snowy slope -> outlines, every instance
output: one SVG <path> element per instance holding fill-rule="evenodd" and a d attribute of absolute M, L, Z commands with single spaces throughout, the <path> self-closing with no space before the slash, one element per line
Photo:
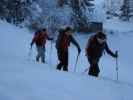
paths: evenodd
<path fill-rule="evenodd" d="M 34 48 L 32 52 L 32 55 L 29 60 L 28 54 L 29 50 L 29 44 L 32 37 L 32 35 L 25 29 L 20 29 L 5 22 L 0 21 L 0 46 L 1 44 L 0 53 L 0 100 L 89 100 L 87 99 L 94 100 L 133 100 L 133 94 L 132 96 L 133 89 L 133 85 L 130 83 L 133 83 L 133 80 L 127 80 L 130 84 L 127 84 L 126 80 L 127 77 L 122 78 L 121 76 L 120 81 L 121 82 L 112 81 L 115 79 L 115 74 L 114 77 L 109 77 L 112 71 L 110 71 L 110 67 L 113 61 L 113 58 L 111 62 L 110 60 L 112 59 L 107 57 L 109 56 L 104 56 L 103 58 L 105 62 L 101 62 L 101 64 L 109 65 L 109 66 L 106 70 L 105 66 L 101 71 L 101 77 L 105 75 L 105 76 L 110 78 L 94 78 L 82 73 L 83 69 L 87 67 L 89 65 L 88 64 L 84 55 L 84 50 L 82 50 L 78 64 L 77 72 L 73 72 L 73 69 L 76 57 L 76 49 L 73 45 L 70 49 L 70 63 L 69 68 L 70 72 L 66 72 L 60 71 L 55 70 L 57 62 L 56 54 L 56 50 L 54 48 L 54 43 L 52 46 L 53 50 L 52 51 L 51 60 L 50 57 L 50 50 L 51 46 L 49 41 L 47 44 L 46 60 L 48 64 L 42 64 L 33 62 L 35 54 L 33 53 L 36 53 Z M 84 49 L 85 43 L 89 36 L 87 35 L 82 35 L 84 36 L 77 35 L 77 39 L 80 39 L 80 45 L 82 45 L 82 49 Z M 117 41 L 113 36 L 111 36 L 111 40 Z M 109 44 L 114 48 L 115 42 Z M 133 71 L 129 68 L 131 67 L 126 67 L 127 71 Z M 125 40 L 121 40 L 120 42 L 122 46 L 122 44 Z M 102 74 L 104 73 L 109 73 L 107 74 Z M 126 42 L 128 42 L 127 38 Z M 132 65 L 132 61 L 131 64 L 129 65 Z M 131 78 L 130 75 L 129 78 Z"/>

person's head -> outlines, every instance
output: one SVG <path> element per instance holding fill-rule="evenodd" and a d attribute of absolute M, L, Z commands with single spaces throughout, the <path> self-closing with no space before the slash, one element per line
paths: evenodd
<path fill-rule="evenodd" d="M 107 38 L 106 34 L 102 32 L 97 32 L 96 36 L 99 43 L 101 44 L 106 42 Z"/>
<path fill-rule="evenodd" d="M 48 29 L 44 28 L 41 30 L 41 34 L 44 34 L 42 35 L 46 34 L 47 30 Z"/>
<path fill-rule="evenodd" d="M 68 26 L 65 28 L 65 34 L 70 35 L 72 35 L 73 31 L 74 32 L 72 28 Z"/>
<path fill-rule="evenodd" d="M 57 31 L 62 34 L 65 32 L 65 28 L 63 27 L 62 27 Z"/>
<path fill-rule="evenodd" d="M 45 28 L 43 28 L 42 31 L 45 32 L 48 30 Z"/>

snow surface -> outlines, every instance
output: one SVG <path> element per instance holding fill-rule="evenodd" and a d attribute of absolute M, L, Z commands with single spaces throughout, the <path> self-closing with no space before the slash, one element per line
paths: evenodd
<path fill-rule="evenodd" d="M 119 68 L 119 81 L 115 81 L 116 79 L 115 63 L 115 59 L 114 59 L 107 55 L 103 56 L 100 62 L 100 70 L 101 68 L 100 78 L 96 78 L 89 76 L 85 73 L 83 73 L 84 69 L 89 66 L 86 58 L 84 53 L 84 49 L 87 41 L 89 37 L 89 35 L 76 34 L 75 36 L 77 40 L 79 40 L 80 44 L 82 48 L 82 52 L 80 56 L 76 72 L 73 71 L 74 69 L 77 52 L 76 48 L 73 46 L 71 46 L 69 56 L 69 72 L 57 71 L 56 69 L 56 65 L 58 62 L 55 48 L 55 44 L 52 44 L 52 51 L 51 48 L 51 42 L 47 42 L 46 47 L 46 58 L 47 64 L 36 63 L 34 60 L 36 54 L 35 45 L 33 49 L 32 48 L 31 57 L 29 54 L 29 45 L 31 41 L 32 35 L 27 29 L 21 29 L 0 20 L 0 47 L 1 45 L 0 52 L 0 100 L 89 100 L 133 100 L 133 94 L 132 96 L 133 88 L 133 79 L 131 75 L 133 71 L 132 64 L 133 66 L 132 58 L 132 54 L 133 48 L 130 44 L 132 43 L 133 39 L 133 34 L 129 32 L 124 34 L 118 34 L 114 33 L 113 35 L 109 34 L 108 37 L 109 41 L 108 42 L 109 46 L 113 51 L 118 50 L 120 55 L 118 60 Z M 113 23 L 112 23 L 114 27 L 118 25 Z M 108 27 L 108 30 L 112 30 L 112 28 Z M 123 28 L 120 30 L 123 31 Z"/>

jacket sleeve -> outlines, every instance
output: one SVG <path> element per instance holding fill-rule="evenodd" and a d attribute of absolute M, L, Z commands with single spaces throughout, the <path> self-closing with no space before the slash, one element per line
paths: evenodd
<path fill-rule="evenodd" d="M 79 45 L 73 36 L 71 36 L 71 40 L 70 40 L 72 43 L 73 44 L 77 47 L 78 50 L 81 50 Z"/>
<path fill-rule="evenodd" d="M 31 46 L 32 45 L 36 42 L 38 35 L 37 35 L 35 36 L 34 36 L 31 42 Z"/>
<path fill-rule="evenodd" d="M 53 40 L 53 38 L 52 38 L 48 36 L 47 35 L 47 40 Z"/>
<path fill-rule="evenodd" d="M 106 42 L 105 44 L 105 49 L 107 53 L 113 57 L 116 57 L 116 53 L 115 55 L 109 48 Z"/>
<path fill-rule="evenodd" d="M 53 38 L 49 37 L 47 31 L 45 34 L 47 40 L 53 40 Z"/>

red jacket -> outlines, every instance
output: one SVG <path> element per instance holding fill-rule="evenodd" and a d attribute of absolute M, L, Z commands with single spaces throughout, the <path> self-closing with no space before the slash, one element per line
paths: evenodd
<path fill-rule="evenodd" d="M 46 40 L 48 37 L 48 36 L 47 32 L 41 32 L 39 33 L 33 37 L 32 41 L 34 44 L 35 42 L 37 46 L 45 46 L 46 42 Z"/>

